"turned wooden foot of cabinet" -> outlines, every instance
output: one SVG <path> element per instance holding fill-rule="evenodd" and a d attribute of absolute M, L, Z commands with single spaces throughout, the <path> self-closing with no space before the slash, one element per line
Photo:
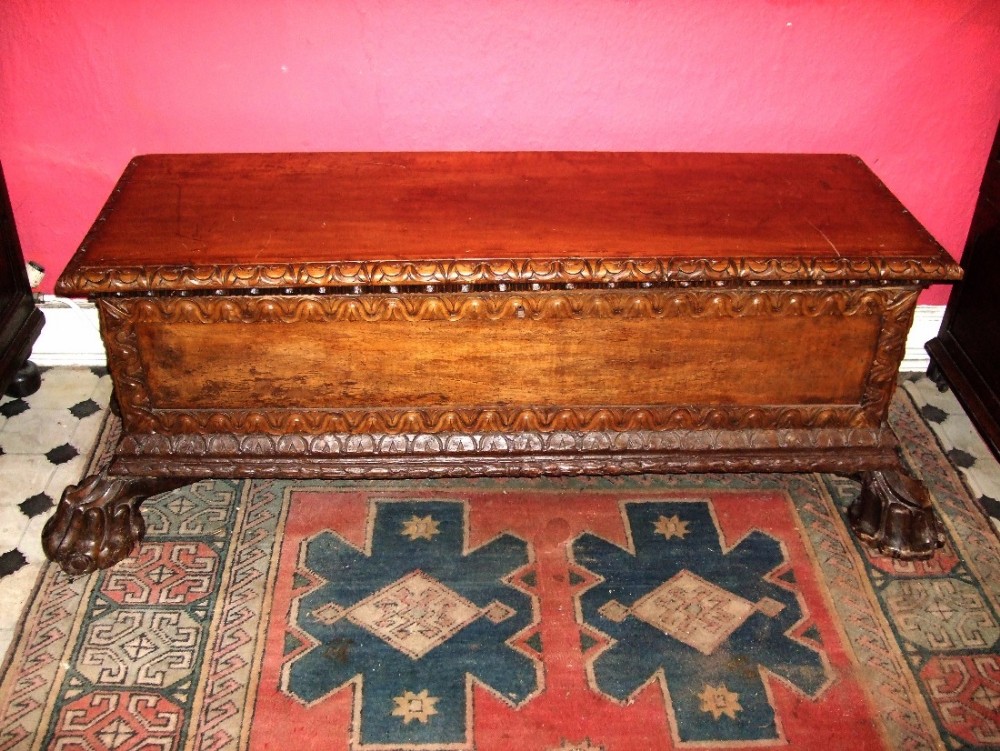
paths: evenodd
<path fill-rule="evenodd" d="M 849 509 L 849 518 L 853 529 L 860 539 L 882 554 L 897 558 L 917 560 L 931 558 L 936 550 L 943 545 L 943 533 L 932 507 L 927 489 L 921 483 L 901 470 L 872 470 L 862 474 L 862 488 L 859 497 Z"/>
<path fill-rule="evenodd" d="M 14 374 L 6 389 L 5 393 L 9 396 L 20 398 L 33 394 L 40 388 L 41 382 L 41 375 L 37 366 L 32 361 L 26 361 Z"/>
<path fill-rule="evenodd" d="M 942 370 L 934 360 L 931 361 L 926 371 L 927 377 L 935 384 L 939 392 L 943 392 L 947 390 L 949 385 L 947 380 Z"/>
<path fill-rule="evenodd" d="M 42 541 L 45 554 L 71 575 L 87 574 L 101 568 L 107 568 L 128 556 L 144 537 L 145 527 L 139 508 L 145 498 L 186 485 L 187 480 L 168 478 L 141 478 L 92 475 L 84 479 L 80 485 L 69 486 L 64 493 L 56 511 L 43 528 Z"/>

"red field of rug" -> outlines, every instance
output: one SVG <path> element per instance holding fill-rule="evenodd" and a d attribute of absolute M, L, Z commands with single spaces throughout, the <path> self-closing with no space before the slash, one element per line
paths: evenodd
<path fill-rule="evenodd" d="M 585 747 L 666 749 L 704 743 L 812 749 L 889 748 L 831 612 L 829 598 L 806 547 L 788 496 L 773 492 L 719 492 L 693 497 L 689 494 L 636 492 L 342 493 L 304 491 L 291 495 L 250 738 L 253 748 L 279 748 L 294 736 L 298 748 L 454 747 L 488 749 Z M 304 647 L 287 652 L 288 621 L 309 617 L 300 610 L 291 618 L 297 598 L 317 584 L 304 556 L 310 540 L 328 529 L 349 546 L 371 557 L 372 528 L 383 504 L 406 504 L 405 516 L 434 519 L 424 508 L 451 503 L 464 522 L 462 549 L 473 551 L 506 534 L 526 541 L 530 561 L 514 570 L 517 588 L 534 599 L 531 622 L 509 640 L 511 649 L 539 662 L 540 685 L 514 703 L 490 686 L 488 674 L 474 679 L 466 692 L 466 664 L 458 655 L 435 666 L 441 682 L 449 672 L 464 703 L 463 737 L 393 738 L 392 725 L 401 733 L 417 722 L 429 730 L 442 711 L 408 722 L 392 713 L 394 703 L 381 708 L 381 716 L 369 719 L 362 711 L 367 676 L 362 672 L 339 684 L 329 680 L 322 698 L 303 701 L 282 677 L 287 665 L 309 651 L 329 649 L 329 644 L 304 640 Z M 784 639 L 797 640 L 814 650 L 825 679 L 803 688 L 781 673 L 783 639 L 777 639 L 773 655 L 727 655 L 729 670 L 671 685 L 653 657 L 646 675 L 632 677 L 639 687 L 626 697 L 607 692 L 595 678 L 593 664 L 611 642 L 598 623 L 584 623 L 577 600 L 583 591 L 601 586 L 594 574 L 571 559 L 572 541 L 588 533 L 629 552 L 636 544 L 625 511 L 629 503 L 650 505 L 669 513 L 696 507 L 719 526 L 708 533 L 709 546 L 687 556 L 693 568 L 697 557 L 720 561 L 753 531 L 770 537 L 780 558 L 764 576 L 789 595 L 801 609 Z M 746 697 L 730 691 L 728 702 L 699 700 L 698 737 L 685 737 L 674 716 L 673 697 L 682 692 L 698 696 L 708 688 L 747 683 L 748 672 L 773 716 L 750 715 Z M 363 628 L 350 623 L 342 638 L 350 646 L 325 659 L 350 664 L 355 650 L 364 649 Z M 402 569 L 410 567 L 410 546 L 433 547 L 443 532 L 411 540 L 402 534 L 392 555 L 403 558 Z M 394 627 L 431 628 L 438 611 L 424 602 L 413 604 L 415 622 Z M 393 698 L 426 689 L 404 672 L 385 679 L 394 683 Z M 661 647 L 663 631 L 645 622 L 651 638 L 626 646 L 643 654 Z M 686 604 L 696 633 L 699 619 L 717 616 L 701 601 Z M 369 724 L 391 726 L 379 740 L 368 743 L 361 731 Z M 664 547 L 681 541 L 692 531 L 680 529 L 660 536 Z M 735 562 L 729 576 L 755 575 Z M 535 634 L 540 650 L 525 645 Z M 478 572 L 471 568 L 463 574 L 475 579 Z M 677 650 L 698 651 L 680 642 Z M 310 583 L 296 588 L 296 576 Z M 353 568 L 347 576 L 365 576 Z"/>

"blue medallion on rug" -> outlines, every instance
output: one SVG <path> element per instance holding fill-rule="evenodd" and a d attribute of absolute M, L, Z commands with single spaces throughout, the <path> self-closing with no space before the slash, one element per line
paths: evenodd
<path fill-rule="evenodd" d="M 624 502 L 624 514 L 632 550 L 627 550 L 590 533 L 578 537 L 570 547 L 574 562 L 598 577 L 595 584 L 579 595 L 579 611 L 585 625 L 608 636 L 608 647 L 589 660 L 588 669 L 593 688 L 617 701 L 626 702 L 650 681 L 663 681 L 678 741 L 700 743 L 778 739 L 780 732 L 761 671 L 765 669 L 808 696 L 816 696 L 830 681 L 825 657 L 805 633 L 794 636 L 796 629 L 807 625 L 780 542 L 756 530 L 725 551 L 709 502 Z"/>
<path fill-rule="evenodd" d="M 469 743 L 472 678 L 510 705 L 518 706 L 542 688 L 541 662 L 515 646 L 513 641 L 537 620 L 534 597 L 512 584 L 513 575 L 531 562 L 526 542 L 507 533 L 472 551 L 467 550 L 466 504 L 462 502 L 420 501 L 378 501 L 373 504 L 366 551 L 361 551 L 333 532 L 326 531 L 304 542 L 299 569 L 316 579 L 316 586 L 298 600 L 291 615 L 293 623 L 316 642 L 313 647 L 286 666 L 284 690 L 311 706 L 350 684 L 355 687 L 355 716 L 360 715 L 360 726 L 354 729 L 357 744 L 384 747 L 437 746 Z"/>

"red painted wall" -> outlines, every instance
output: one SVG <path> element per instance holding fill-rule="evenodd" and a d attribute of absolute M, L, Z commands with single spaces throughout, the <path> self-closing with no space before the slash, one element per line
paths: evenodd
<path fill-rule="evenodd" d="M 138 153 L 195 151 L 482 149 L 570 149 L 847 152 L 859 154 L 954 256 L 960 255 L 1000 107 L 1000 5 L 994 0 L 679 0 L 371 1 L 71 0 L 1 0 L 0 5 L 0 150 L 26 255 L 47 267 L 46 292 L 77 245 L 130 157 Z M 944 302 L 944 289 L 925 294 L 923 302 Z"/>

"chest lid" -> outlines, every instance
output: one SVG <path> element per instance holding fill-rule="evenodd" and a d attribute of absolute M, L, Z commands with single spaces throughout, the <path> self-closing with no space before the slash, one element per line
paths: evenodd
<path fill-rule="evenodd" d="M 407 285 L 528 283 L 592 285 L 643 283 L 658 285 L 893 281 L 911 283 L 949 282 L 962 276 L 958 266 L 858 157 L 843 155 L 546 152 L 444 153 L 337 153 L 158 155 L 136 157 L 129 165 L 90 232 L 58 281 L 57 293 L 68 296 L 298 290 L 348 286 L 369 289 Z"/>

